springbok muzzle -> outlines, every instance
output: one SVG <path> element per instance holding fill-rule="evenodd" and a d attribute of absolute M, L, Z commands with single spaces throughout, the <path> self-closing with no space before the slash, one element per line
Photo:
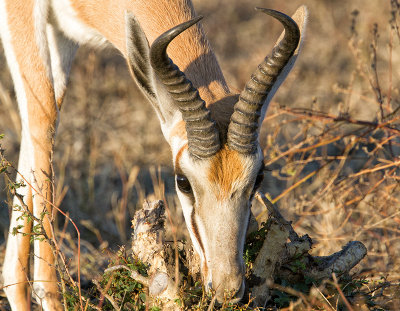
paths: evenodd
<path fill-rule="evenodd" d="M 214 292 L 218 302 L 222 304 L 225 300 L 233 303 L 239 302 L 242 298 L 245 290 L 244 265 L 233 265 L 229 263 L 222 267 L 226 269 L 214 269 L 213 273 L 212 280 L 208 285 L 209 289 Z"/>

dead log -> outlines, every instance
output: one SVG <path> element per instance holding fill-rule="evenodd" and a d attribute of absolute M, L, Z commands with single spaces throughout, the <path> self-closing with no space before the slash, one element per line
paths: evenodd
<path fill-rule="evenodd" d="M 289 232 L 284 227 L 284 226 L 275 219 L 269 222 L 268 234 L 267 234 L 261 249 L 253 265 L 252 272 L 252 278 L 258 279 L 260 281 L 250 289 L 251 295 L 255 299 L 253 304 L 257 306 L 264 306 L 265 302 L 269 300 L 269 296 L 268 283 L 274 281 L 276 271 L 279 267 L 286 252 L 285 248 L 286 242 L 289 236 Z"/>
<path fill-rule="evenodd" d="M 278 277 L 286 280 L 293 284 L 306 278 L 312 279 L 318 281 L 332 277 L 333 272 L 338 276 L 348 272 L 366 256 L 367 250 L 363 243 L 356 241 L 351 241 L 340 251 L 328 256 L 311 256 L 309 253 L 312 247 L 312 239 L 307 235 L 299 237 L 292 227 L 290 222 L 285 219 L 278 210 L 262 193 L 258 192 L 255 197 L 269 210 L 270 222 L 279 224 L 287 232 L 290 242 L 285 244 L 284 251 L 279 253 L 282 256 L 277 256 L 275 261 L 270 264 L 276 267 L 274 277 Z M 270 243 L 271 239 L 279 245 L 282 241 L 278 242 L 279 236 L 286 237 L 275 230 L 268 230 L 264 243 L 254 263 L 252 271 L 267 271 L 258 265 L 265 264 L 257 260 L 261 256 L 269 256 L 264 253 L 270 251 L 268 247 L 264 247 L 266 243 Z M 268 286 L 258 286 L 255 298 L 255 306 L 264 307 L 268 300 Z M 256 276 L 261 279 L 272 280 L 270 272 L 263 273 Z M 291 269 L 291 263 L 295 261 L 305 268 L 303 269 Z"/>
<path fill-rule="evenodd" d="M 133 231 L 132 240 L 132 250 L 134 255 L 141 261 L 149 266 L 148 275 L 149 275 L 148 284 L 150 297 L 158 299 L 166 304 L 168 304 L 178 297 L 176 281 L 172 277 L 173 273 L 170 266 L 166 260 L 172 255 L 165 246 L 165 207 L 163 201 L 145 202 L 142 209 L 136 212 L 132 224 Z M 168 309 L 174 309 L 172 304 Z"/>
<path fill-rule="evenodd" d="M 252 265 L 247 281 L 249 291 L 254 299 L 254 306 L 264 307 L 269 298 L 268 284 L 278 277 L 293 282 L 309 277 L 317 281 L 331 277 L 333 272 L 339 276 L 350 271 L 367 253 L 365 246 L 360 242 L 356 241 L 349 242 L 342 250 L 329 256 L 321 257 L 311 256 L 309 253 L 312 246 L 312 239 L 306 235 L 299 237 L 292 227 L 290 222 L 285 219 L 274 205 L 266 199 L 263 194 L 259 193 L 255 196 L 269 211 L 268 221 L 263 229 L 266 233 L 263 243 Z M 149 266 L 148 278 L 136 277 L 132 273 L 132 277 L 149 288 L 149 292 L 154 301 L 161 302 L 163 309 L 170 310 L 177 310 L 181 309 L 173 301 L 179 298 L 178 281 L 174 278 L 176 265 L 181 265 L 192 275 L 198 274 L 200 270 L 198 258 L 189 244 L 179 244 L 180 251 L 186 252 L 186 262 L 177 262 L 173 247 L 165 242 L 165 209 L 162 200 L 154 202 L 145 202 L 142 209 L 137 211 L 132 222 L 133 233 L 132 240 L 132 248 L 134 256 Z M 305 269 L 291 269 L 294 261 L 301 261 Z M 256 231 L 258 226 L 252 226 Z"/>

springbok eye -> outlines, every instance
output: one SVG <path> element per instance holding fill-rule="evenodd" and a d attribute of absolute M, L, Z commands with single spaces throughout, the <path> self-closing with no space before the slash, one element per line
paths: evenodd
<path fill-rule="evenodd" d="M 192 188 L 189 181 L 186 176 L 182 175 L 176 175 L 176 181 L 179 189 L 183 192 L 189 194 L 192 192 Z"/>

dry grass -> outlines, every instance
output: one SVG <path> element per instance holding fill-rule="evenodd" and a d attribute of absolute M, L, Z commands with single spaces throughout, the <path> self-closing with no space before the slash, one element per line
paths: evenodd
<path fill-rule="evenodd" d="M 315 255 L 324 255 L 336 251 L 349 240 L 361 240 L 370 252 L 356 273 L 361 277 L 378 280 L 382 277 L 396 285 L 400 278 L 400 219 L 399 202 L 400 128 L 399 121 L 400 93 L 400 38 L 396 25 L 400 23 L 399 10 L 391 14 L 391 3 L 396 7 L 397 1 L 329 0 L 281 1 L 199 1 L 195 2 L 199 13 L 205 15 L 204 25 L 228 81 L 239 90 L 243 86 L 253 69 L 271 47 L 281 30 L 279 23 L 252 10 L 256 6 L 267 7 L 290 13 L 303 3 L 308 6 L 310 13 L 307 40 L 296 67 L 271 104 L 261 135 L 269 172 L 262 188 L 278 205 L 288 219 L 292 219 L 298 232 L 309 233 L 316 241 Z M 94 51 L 81 48 L 74 64 L 69 87 L 62 111 L 56 144 L 55 163 L 57 194 L 62 209 L 78 222 L 83 238 L 82 276 L 88 280 L 103 269 L 107 259 L 100 263 L 98 259 L 109 252 L 98 252 L 109 247 L 114 250 L 129 238 L 129 219 L 147 196 L 163 197 L 164 189 L 170 207 L 177 215 L 181 214 L 174 191 L 169 147 L 163 139 L 156 116 L 131 81 L 123 59 L 114 50 Z M 3 55 L 0 55 L 0 133 L 5 134 L 2 145 L 10 162 L 16 163 L 19 142 L 17 110 L 10 78 Z M 64 229 L 64 219 L 60 216 L 58 225 L 66 256 L 72 258 L 77 251 L 72 228 Z M 7 194 L 0 191 L 0 226 L 4 234 L 1 238 L 2 248 L 8 227 Z M 383 309 L 395 308 L 396 301 L 387 297 L 397 294 L 398 304 L 399 288 L 392 285 L 390 294 L 382 290 L 380 303 Z M 172 226 L 179 228 L 178 236 L 187 235 L 180 215 Z M 71 274 L 77 273 L 71 262 Z M 0 308 L 6 304 L 1 300 Z"/>

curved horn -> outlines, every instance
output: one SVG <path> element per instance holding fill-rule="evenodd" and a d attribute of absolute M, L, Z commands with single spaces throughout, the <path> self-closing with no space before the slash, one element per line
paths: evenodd
<path fill-rule="evenodd" d="M 163 84 L 175 102 L 182 114 L 183 120 L 185 121 L 188 141 L 189 153 L 194 156 L 200 158 L 206 158 L 215 154 L 220 148 L 219 134 L 214 121 L 211 119 L 210 112 L 206 107 L 205 102 L 201 99 L 197 89 L 194 88 L 191 82 L 179 69 L 168 56 L 166 51 L 169 44 L 174 38 L 191 26 L 195 24 L 202 19 L 202 15 L 191 20 L 181 24 L 169 30 L 157 38 L 152 45 L 150 49 L 150 58 L 151 64 L 158 78 Z"/>
<path fill-rule="evenodd" d="M 289 16 L 274 10 L 259 8 L 256 9 L 279 20 L 283 25 L 285 29 L 284 37 L 279 43 L 257 68 L 241 93 L 238 101 L 235 105 L 234 109 L 228 129 L 227 141 L 230 148 L 239 152 L 250 154 L 256 152 L 258 135 L 259 121 L 263 104 L 267 98 L 269 93 L 277 79 L 277 78 L 292 56 L 298 45 L 300 37 L 300 31 L 296 23 Z"/>

